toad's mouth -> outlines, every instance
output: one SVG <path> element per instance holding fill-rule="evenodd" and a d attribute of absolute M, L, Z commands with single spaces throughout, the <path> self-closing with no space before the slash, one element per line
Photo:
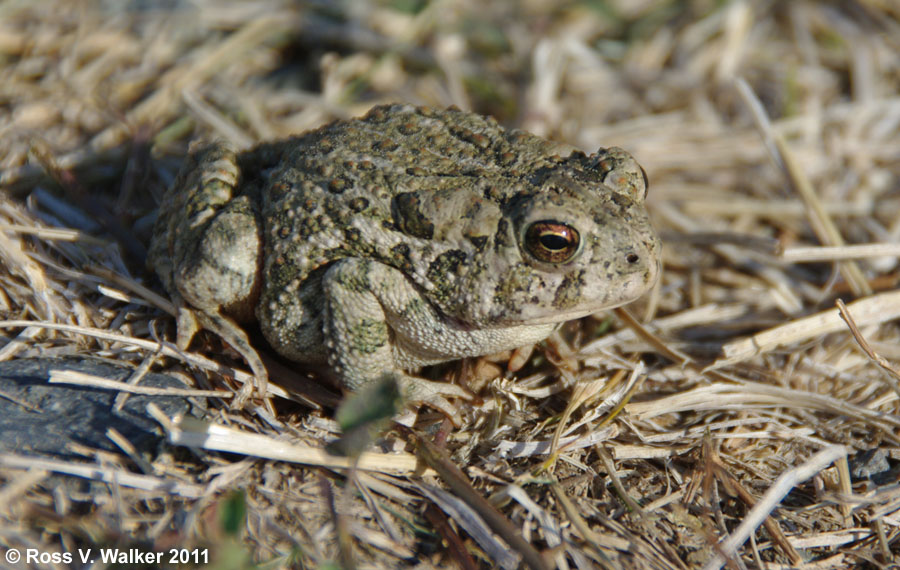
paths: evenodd
<path fill-rule="evenodd" d="M 602 311 L 616 308 L 632 303 L 652 289 L 658 280 L 661 266 L 657 264 L 645 272 L 642 278 L 635 279 L 630 282 L 619 285 L 613 294 L 594 299 L 580 299 L 574 304 L 570 306 L 559 306 L 523 305 L 516 311 L 506 311 L 493 315 L 492 326 L 497 328 L 534 325 L 538 326 L 564 322 L 579 319 Z"/>
<path fill-rule="evenodd" d="M 606 302 L 576 309 L 562 310 L 558 310 L 539 316 L 525 316 L 515 319 L 507 320 L 503 322 L 499 322 L 497 326 L 536 325 L 544 325 L 560 323 L 575 320 L 603 311 L 619 307 L 630 303 L 637 299 L 640 295 L 634 296 L 636 297 L 624 299 L 619 302 L 611 303 Z"/>

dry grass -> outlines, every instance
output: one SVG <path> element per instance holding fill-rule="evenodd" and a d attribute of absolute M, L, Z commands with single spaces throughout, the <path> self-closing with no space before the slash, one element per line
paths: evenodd
<path fill-rule="evenodd" d="M 568 2 L 435 2 L 414 13 L 420 2 L 345 3 L 228 2 L 114 3 L 9 0 L 0 4 L 0 208 L 0 358 L 99 355 L 134 366 L 136 380 L 148 369 L 184 370 L 211 408 L 205 424 L 156 416 L 174 443 L 194 446 L 189 455 L 173 445 L 150 457 L 118 438 L 121 456 L 82 448 L 83 463 L 0 455 L 0 545 L 63 551 L 90 545 L 209 546 L 219 568 L 256 561 L 271 565 L 387 567 L 484 567 L 633 568 L 718 568 L 726 555 L 735 569 L 886 567 L 897 562 L 900 508 L 897 477 L 879 483 L 851 476 L 846 459 L 861 450 L 878 450 L 897 466 L 900 411 L 897 371 L 899 306 L 897 248 L 900 237 L 900 7 L 888 0 L 832 2 Z M 649 209 L 665 241 L 665 273 L 656 291 L 628 310 L 567 325 L 514 374 L 503 360 L 449 366 L 448 374 L 462 372 L 484 400 L 465 408 L 459 430 L 424 410 L 412 430 L 397 428 L 352 471 L 320 448 L 338 434 L 329 409 L 294 401 L 329 401 L 290 370 L 271 368 L 276 415 L 253 400 L 236 410 L 215 391 L 239 391 L 252 381 L 243 364 L 211 336 L 186 355 L 172 348 L 172 309 L 142 265 L 156 197 L 170 183 L 190 139 L 222 137 L 241 147 L 304 130 L 390 100 L 469 108 L 584 149 L 620 145 L 639 157 L 652 181 Z M 90 496 L 68 496 L 50 472 L 102 481 Z"/>

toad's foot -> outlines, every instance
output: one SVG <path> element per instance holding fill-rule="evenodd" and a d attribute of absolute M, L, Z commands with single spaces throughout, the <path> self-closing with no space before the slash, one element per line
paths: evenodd
<path fill-rule="evenodd" d="M 457 385 L 445 382 L 435 382 L 408 375 L 397 375 L 404 404 L 414 406 L 424 404 L 436 409 L 444 414 L 458 429 L 461 425 L 459 420 L 460 414 L 456 406 L 450 403 L 447 398 L 459 398 L 471 401 L 473 395 Z"/>
<path fill-rule="evenodd" d="M 246 333 L 237 323 L 226 317 L 193 310 L 185 306 L 179 307 L 177 322 L 177 346 L 182 350 L 187 349 L 193 337 L 200 328 L 210 331 L 217 335 L 232 347 L 244 358 L 254 375 L 254 388 L 259 397 L 263 399 L 267 408 L 271 408 L 268 396 L 268 373 L 258 353 L 253 347 Z M 237 402 L 238 406 L 243 403 L 244 398 L 239 397 Z"/>

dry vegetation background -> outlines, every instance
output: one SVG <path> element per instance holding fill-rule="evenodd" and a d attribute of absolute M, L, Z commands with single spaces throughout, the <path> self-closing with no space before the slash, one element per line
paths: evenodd
<path fill-rule="evenodd" d="M 191 139 L 219 137 L 244 147 L 364 113 L 373 104 L 397 101 L 470 109 L 588 151 L 615 144 L 633 152 L 651 177 L 649 209 L 665 244 L 663 278 L 654 292 L 624 313 L 604 314 L 565 326 L 513 374 L 504 358 L 448 366 L 438 372 L 466 382 L 483 400 L 463 407 L 460 429 L 423 410 L 412 433 L 393 430 L 361 460 L 365 468 L 353 474 L 316 450 L 338 434 L 331 411 L 297 403 L 308 389 L 291 369 L 272 369 L 275 416 L 257 402 L 232 410 L 228 398 L 203 398 L 206 424 L 160 422 L 176 444 L 121 455 L 80 450 L 84 460 L 59 462 L 0 455 L 0 545 L 66 551 L 80 546 L 209 547 L 218 569 L 260 563 L 266 566 L 457 567 L 636 568 L 718 568 L 725 553 L 732 568 L 896 568 L 900 527 L 900 404 L 897 266 L 900 238 L 900 5 L 893 0 L 775 1 L 484 1 L 280 2 L 276 0 L 132 2 L 8 0 L 0 6 L 0 359 L 98 357 L 179 375 L 191 387 L 233 392 L 249 380 L 244 363 L 213 336 L 201 337 L 186 355 L 173 350 L 171 309 L 142 263 L 157 198 L 172 179 Z M 70 494 L 51 473 L 98 481 L 88 494 Z M 837 300 L 847 303 L 848 320 L 838 315 Z"/>

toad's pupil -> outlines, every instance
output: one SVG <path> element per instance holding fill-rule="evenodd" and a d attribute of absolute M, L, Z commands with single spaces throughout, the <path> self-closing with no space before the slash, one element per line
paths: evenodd
<path fill-rule="evenodd" d="M 563 250 L 571 246 L 571 237 L 567 235 L 563 235 L 558 233 L 545 233 L 540 238 L 541 245 L 549 250 L 554 251 Z"/>

